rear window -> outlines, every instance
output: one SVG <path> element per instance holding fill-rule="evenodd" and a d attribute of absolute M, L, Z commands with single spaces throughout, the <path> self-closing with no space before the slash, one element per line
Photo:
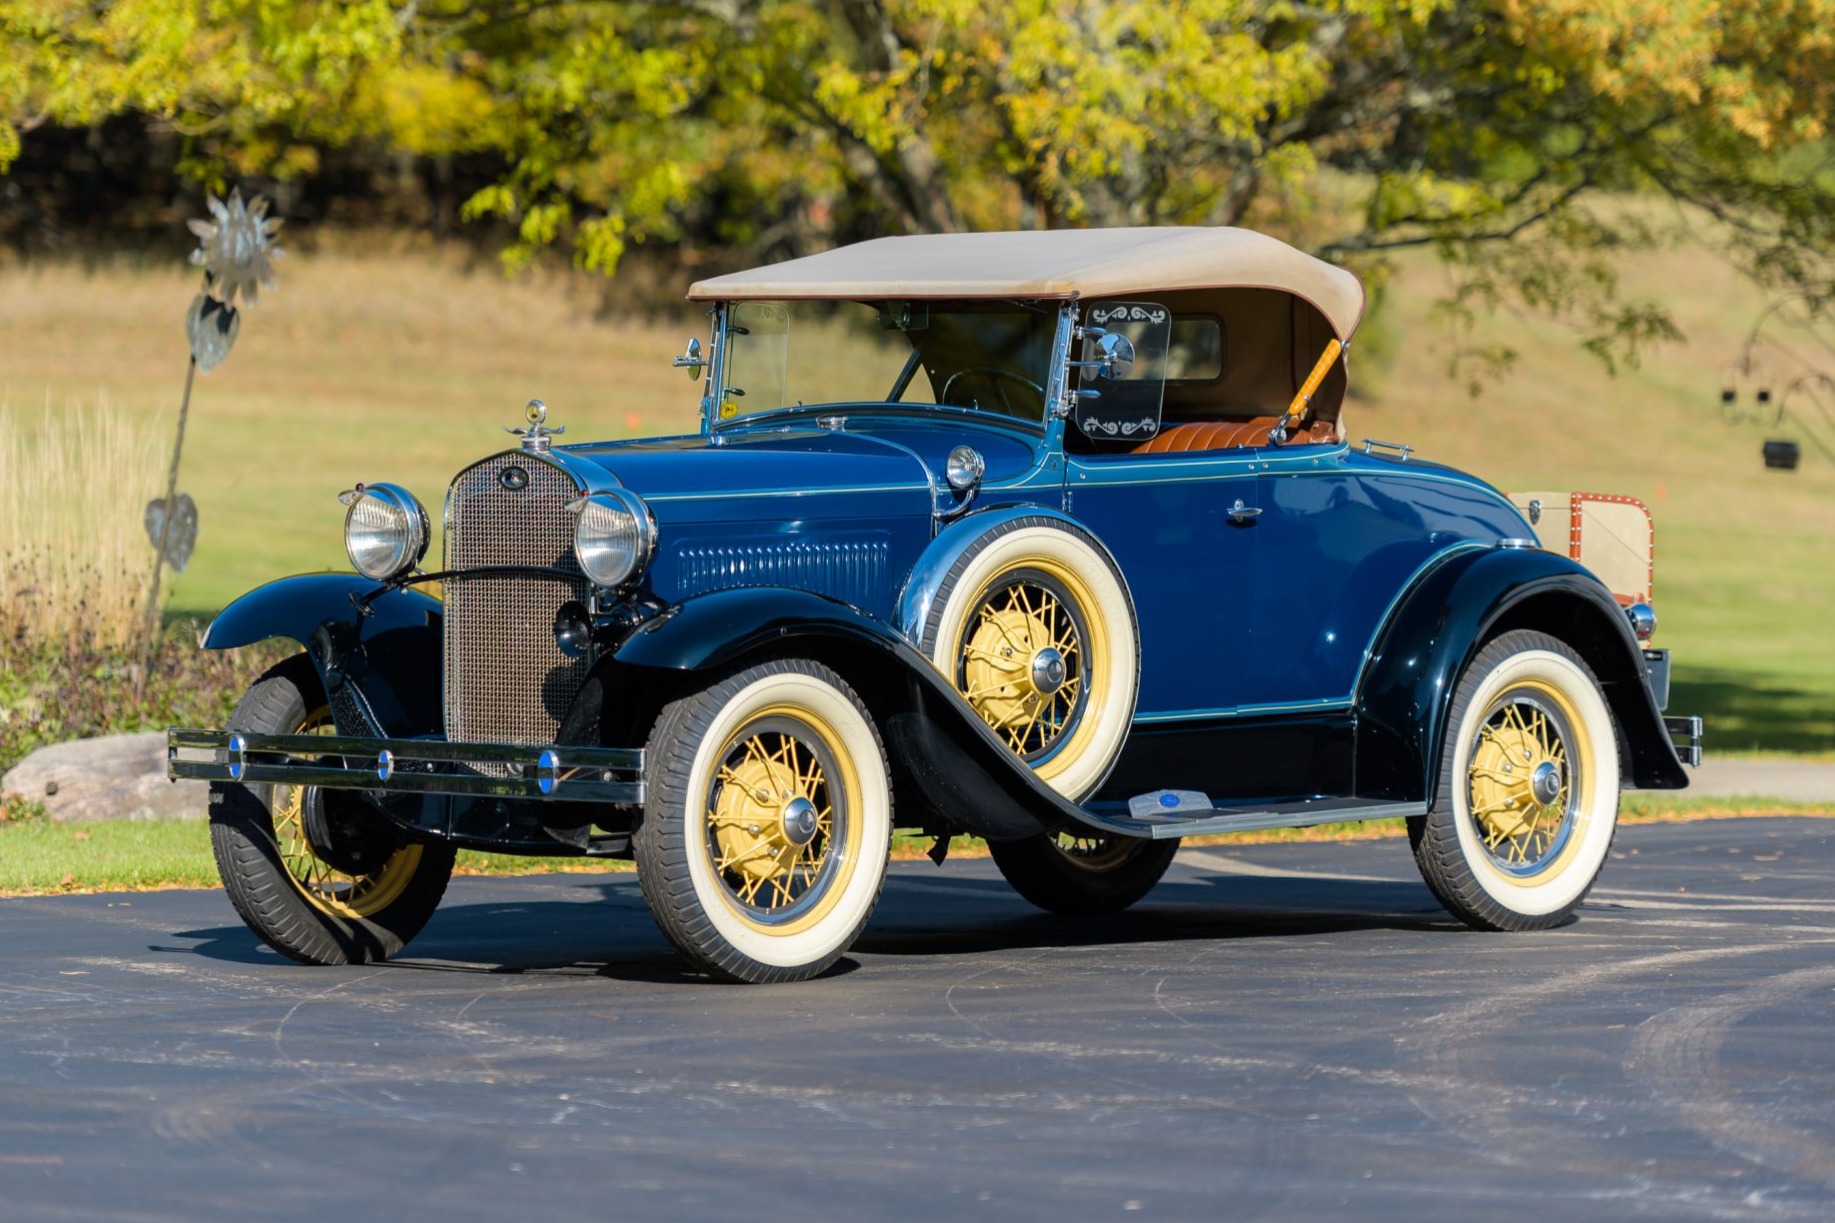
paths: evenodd
<path fill-rule="evenodd" d="M 1168 382 L 1210 382 L 1220 379 L 1224 371 L 1224 335 L 1221 319 L 1211 315 L 1186 316 L 1177 315 L 1172 319 L 1165 377 Z"/>

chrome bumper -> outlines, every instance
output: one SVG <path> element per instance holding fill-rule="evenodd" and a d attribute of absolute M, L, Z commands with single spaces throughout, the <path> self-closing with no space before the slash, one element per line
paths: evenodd
<path fill-rule="evenodd" d="M 398 794 L 434 794 L 561 801 L 637 804 L 644 802 L 643 750 L 554 745 L 548 747 L 311 735 L 264 735 L 236 732 L 176 728 L 168 730 L 168 776 L 173 779 L 306 785 Z M 505 776 L 486 775 L 475 770 L 480 765 L 505 766 Z"/>

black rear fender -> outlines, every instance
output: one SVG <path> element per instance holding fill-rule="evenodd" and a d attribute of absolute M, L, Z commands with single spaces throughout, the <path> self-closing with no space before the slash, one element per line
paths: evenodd
<path fill-rule="evenodd" d="M 1566 557 L 1530 548 L 1459 553 L 1427 572 L 1399 603 L 1377 640 L 1357 691 L 1356 787 L 1360 797 L 1398 801 L 1435 800 L 1439 753 L 1454 690 L 1471 659 L 1495 636 L 1516 629 L 1536 629 L 1568 643 L 1584 658 L 1599 680 L 1619 729 L 1626 782 L 1640 788 L 1685 788 L 1687 780 L 1651 691 L 1642 653 L 1620 606 L 1591 573 Z"/>

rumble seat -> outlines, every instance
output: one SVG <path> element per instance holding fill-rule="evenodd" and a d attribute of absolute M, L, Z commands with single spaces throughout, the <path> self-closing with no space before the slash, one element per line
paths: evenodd
<path fill-rule="evenodd" d="M 1133 449 L 1133 454 L 1154 454 L 1217 450 L 1267 445 L 1269 435 L 1281 418 L 1275 416 L 1262 416 L 1245 420 L 1201 421 L 1182 423 L 1165 428 L 1154 437 Z M 1337 439 L 1337 426 L 1330 422 L 1315 422 L 1293 432 L 1288 440 L 1293 444 L 1331 442 Z"/>

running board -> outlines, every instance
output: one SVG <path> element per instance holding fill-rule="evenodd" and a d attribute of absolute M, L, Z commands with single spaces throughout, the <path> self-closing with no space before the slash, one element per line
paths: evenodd
<path fill-rule="evenodd" d="M 1133 837 L 1167 839 L 1201 835 L 1304 827 L 1332 823 L 1412 817 L 1427 814 L 1425 802 L 1378 802 L 1357 798 L 1335 798 L 1265 805 L 1215 806 L 1206 795 L 1193 791 L 1157 791 L 1129 799 L 1127 816 L 1084 810 L 1084 821 L 1103 830 Z"/>

